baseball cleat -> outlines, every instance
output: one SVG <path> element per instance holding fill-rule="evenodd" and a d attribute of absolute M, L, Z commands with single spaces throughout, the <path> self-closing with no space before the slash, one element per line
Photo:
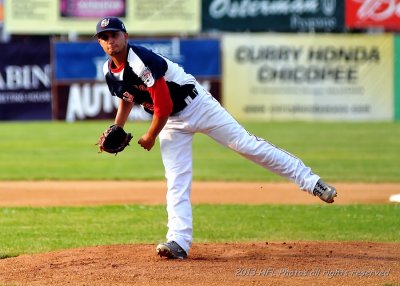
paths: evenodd
<path fill-rule="evenodd" d="M 327 184 L 320 179 L 316 184 L 313 191 L 314 196 L 316 196 L 318 197 L 323 201 L 327 203 L 332 203 L 334 202 L 334 198 L 337 196 L 337 192 L 335 188 Z"/>
<path fill-rule="evenodd" d="M 161 257 L 165 257 L 171 259 L 185 259 L 187 258 L 187 254 L 182 247 L 181 247 L 174 241 L 170 241 L 168 242 L 159 244 L 156 248 L 156 250 L 157 254 Z"/>

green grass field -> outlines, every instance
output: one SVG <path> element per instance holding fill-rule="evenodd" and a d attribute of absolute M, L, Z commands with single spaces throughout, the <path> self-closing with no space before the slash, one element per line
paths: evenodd
<path fill-rule="evenodd" d="M 358 241 L 371 241 L 400 242 L 400 231 L 399 227 L 400 205 L 362 205 L 334 206 L 322 205 L 303 206 L 265 205 L 250 206 L 238 205 L 215 206 L 209 205 L 195 205 L 193 209 L 195 242 L 258 241 L 293 241 L 297 240 Z M 94 245 L 133 243 L 157 243 L 164 240 L 166 229 L 166 212 L 164 206 L 123 205 L 125 206 L 27 208 L 0 208 L 1 219 L 0 228 L 1 237 L 0 244 L 0 257 L 9 257 L 24 253 L 46 252 L 52 250 Z"/>
<path fill-rule="evenodd" d="M 148 126 L 148 122 L 129 122 L 125 128 L 135 136 L 129 148 L 115 157 L 108 154 L 98 154 L 96 143 L 100 135 L 110 123 L 105 121 L 85 122 L 72 123 L 58 122 L 18 123 L 0 123 L 0 129 L 3 135 L 0 141 L 0 180 L 41 180 L 45 179 L 58 180 L 95 180 L 99 179 L 118 180 L 159 180 L 165 178 L 158 145 L 150 152 L 141 149 L 136 143 L 137 138 L 143 134 Z M 249 131 L 261 137 L 299 157 L 317 173 L 329 181 L 368 182 L 400 182 L 400 123 L 344 123 L 255 122 L 243 124 Z M 240 157 L 235 153 L 221 146 L 202 134 L 197 134 L 194 140 L 194 180 L 264 181 L 284 181 L 281 178 Z"/>
<path fill-rule="evenodd" d="M 98 154 L 95 144 L 100 134 L 111 123 L 102 121 L 69 123 L 56 122 L 18 123 L 0 123 L 3 136 L 0 142 L 0 180 L 161 180 L 164 175 L 158 145 L 151 153 L 141 149 L 134 143 L 127 150 L 115 157 L 108 154 Z M 194 205 L 194 242 L 323 240 L 336 241 L 377 241 L 400 242 L 399 222 L 400 205 L 337 205 L 289 206 Z M 118 206 L 33 208 L 0 208 L 0 258 L 18 255 L 22 253 L 34 253 L 80 246 L 127 243 L 156 243 L 163 240 L 166 232 L 166 215 L 165 206 L 122 205 Z M 245 127 L 251 132 L 264 138 L 298 156 L 316 172 L 329 181 L 366 182 L 400 182 L 400 123 L 271 123 L 244 123 Z M 194 180 L 266 181 L 285 181 L 280 178 L 247 161 L 236 154 L 218 145 L 204 135 L 196 135 L 194 143 Z M 148 123 L 131 123 L 125 127 L 137 138 L 146 130 Z"/>

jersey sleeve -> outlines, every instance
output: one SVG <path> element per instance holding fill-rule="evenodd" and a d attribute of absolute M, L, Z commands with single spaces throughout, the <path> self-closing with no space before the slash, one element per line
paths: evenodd
<path fill-rule="evenodd" d="M 164 76 L 167 70 L 168 66 L 167 62 L 159 55 L 143 47 L 137 46 L 130 46 L 128 57 L 128 62 L 134 72 L 145 84 L 148 87 L 152 87 L 157 80 Z"/>
<path fill-rule="evenodd" d="M 163 76 L 162 78 L 157 79 L 153 85 L 153 86 L 149 87 L 148 90 L 153 101 L 154 113 L 154 115 L 159 116 L 167 116 L 171 114 L 173 108 L 173 104 L 167 84 Z"/>

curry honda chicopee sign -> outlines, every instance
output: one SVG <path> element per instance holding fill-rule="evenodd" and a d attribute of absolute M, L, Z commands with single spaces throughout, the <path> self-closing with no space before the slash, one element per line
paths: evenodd
<path fill-rule="evenodd" d="M 254 35 L 229 35 L 223 38 L 223 95 L 225 107 L 238 119 L 273 120 L 385 120 L 390 121 L 394 119 L 393 87 L 394 83 L 393 64 L 393 35 L 370 36 L 366 35 L 325 35 L 261 34 Z"/>

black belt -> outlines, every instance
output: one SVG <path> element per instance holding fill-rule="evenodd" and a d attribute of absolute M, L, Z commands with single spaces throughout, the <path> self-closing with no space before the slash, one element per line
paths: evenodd
<path fill-rule="evenodd" d="M 196 88 L 193 88 L 191 92 L 190 92 L 188 96 L 192 98 L 193 100 L 198 94 L 198 92 Z"/>
<path fill-rule="evenodd" d="M 173 112 L 170 114 L 173 115 L 181 111 L 186 107 L 195 99 L 198 94 L 198 92 L 195 87 L 183 98 L 173 100 Z"/>

